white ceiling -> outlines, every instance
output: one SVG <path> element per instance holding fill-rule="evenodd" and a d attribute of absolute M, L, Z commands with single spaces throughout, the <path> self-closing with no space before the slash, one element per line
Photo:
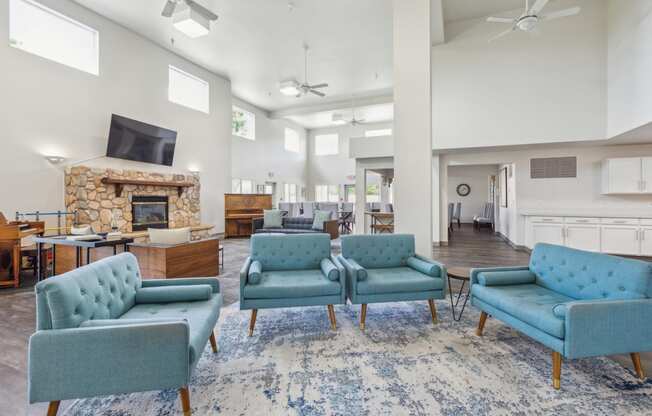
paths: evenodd
<path fill-rule="evenodd" d="M 335 125 L 332 121 L 333 114 L 339 114 L 349 121 L 352 117 L 352 113 L 350 108 L 343 108 L 343 109 L 324 111 L 298 115 L 292 115 L 285 117 L 309 129 L 314 129 Z M 360 107 L 356 107 L 355 112 L 356 120 L 364 119 L 365 123 L 375 123 L 393 121 L 393 103 L 380 104 Z"/>
<path fill-rule="evenodd" d="M 486 17 L 492 14 L 521 8 L 525 9 L 525 0 L 443 0 L 444 17 L 444 21 L 448 22 Z M 531 3 L 535 0 L 530 0 Z"/>

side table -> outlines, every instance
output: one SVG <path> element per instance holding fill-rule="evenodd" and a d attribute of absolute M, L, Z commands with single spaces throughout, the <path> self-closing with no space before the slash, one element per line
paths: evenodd
<path fill-rule="evenodd" d="M 471 288 L 470 279 L 470 268 L 464 267 L 451 267 L 447 268 L 448 282 L 448 286 L 450 297 L 451 307 L 454 321 L 460 321 L 469 297 Z M 457 299 L 453 303 L 453 290 L 451 286 L 451 279 L 462 281 L 461 286 L 457 295 Z M 456 308 L 464 291 L 464 288 L 467 282 L 469 282 L 464 301 L 458 315 L 456 315 Z"/>

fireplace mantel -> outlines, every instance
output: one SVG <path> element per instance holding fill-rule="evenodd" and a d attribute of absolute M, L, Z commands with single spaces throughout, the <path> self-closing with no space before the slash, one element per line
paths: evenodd
<path fill-rule="evenodd" d="M 181 196 L 185 188 L 193 187 L 195 185 L 191 182 L 167 181 L 161 181 L 137 179 L 114 178 L 110 177 L 105 177 L 100 181 L 104 184 L 112 184 L 116 186 L 115 191 L 116 197 L 121 197 L 122 191 L 124 185 L 132 185 L 170 187 L 177 188 L 178 196 Z"/>

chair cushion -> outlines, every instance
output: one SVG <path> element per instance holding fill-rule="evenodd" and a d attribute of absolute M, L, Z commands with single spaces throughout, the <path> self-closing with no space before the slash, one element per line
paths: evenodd
<path fill-rule="evenodd" d="M 244 288 L 244 298 L 249 299 L 269 299 L 290 298 L 313 297 L 320 296 L 337 295 L 341 294 L 342 289 L 339 281 L 332 281 L 327 278 L 319 268 L 315 270 L 268 271 L 263 271 L 260 283 L 253 285 L 247 284 Z"/>
<path fill-rule="evenodd" d="M 313 233 L 309 234 L 285 235 L 276 235 L 256 234 L 251 237 L 251 261 L 260 261 L 263 271 L 308 270 L 319 270 L 322 259 L 331 257 L 330 235 L 322 233 Z"/>
<path fill-rule="evenodd" d="M 564 320 L 560 319 L 553 314 L 554 305 L 574 300 L 574 299 L 534 284 L 523 284 L 511 286 L 484 286 L 476 284 L 472 286 L 472 295 L 484 302 L 548 334 L 560 339 L 564 339 L 565 333 Z"/>
<path fill-rule="evenodd" d="M 444 280 L 441 278 L 429 276 L 414 270 L 409 267 L 397 267 L 394 268 L 367 269 L 367 278 L 363 281 L 358 281 L 357 286 L 357 293 L 363 295 L 391 293 L 414 292 L 442 290 L 444 286 Z"/>
<path fill-rule="evenodd" d="M 203 301 L 170 303 L 164 304 L 144 304 L 136 305 L 120 317 L 120 319 L 159 319 L 163 318 L 184 319 L 188 320 L 190 331 L 190 362 L 193 363 L 200 357 L 208 339 L 216 325 L 222 303 L 222 296 L 219 294 L 213 294 L 209 300 Z"/>

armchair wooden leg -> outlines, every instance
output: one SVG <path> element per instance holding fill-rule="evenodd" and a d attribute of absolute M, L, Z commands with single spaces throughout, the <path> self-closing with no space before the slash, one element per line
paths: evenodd
<path fill-rule="evenodd" d="M 481 336 L 483 335 L 483 331 L 488 315 L 485 311 L 481 312 L 480 318 L 477 330 L 476 329 L 476 334 L 477 336 Z"/>
<path fill-rule="evenodd" d="M 365 329 L 365 325 L 367 308 L 367 304 L 362 304 L 361 307 L 360 325 L 360 329 L 363 330 Z"/>
<path fill-rule="evenodd" d="M 641 363 L 640 354 L 638 353 L 632 353 L 630 354 L 634 367 L 635 371 L 639 379 L 644 380 L 645 378 L 645 374 Z"/>
<path fill-rule="evenodd" d="M 429 299 L 428 302 L 430 310 L 432 320 L 433 324 L 436 324 L 437 322 L 437 316 L 436 307 L 433 299 Z"/>
<path fill-rule="evenodd" d="M 249 329 L 249 335 L 250 337 L 254 334 L 253 333 L 255 326 L 257 315 L 257 309 L 252 309 L 251 314 Z"/>
<path fill-rule="evenodd" d="M 189 390 L 187 386 L 183 387 L 182 386 L 179 390 L 180 399 L 181 399 L 182 408 L 184 416 L 190 416 L 191 414 L 190 399 Z"/>
<path fill-rule="evenodd" d="M 47 416 L 55 416 L 57 415 L 60 403 L 60 401 L 50 401 L 49 404 L 47 412 Z"/>
<path fill-rule="evenodd" d="M 556 389 L 560 389 L 560 378 L 561 374 L 562 356 L 560 352 L 552 351 L 553 369 L 553 387 Z"/>
<path fill-rule="evenodd" d="M 217 353 L 218 351 L 218 349 L 215 334 L 216 333 L 212 332 L 209 339 L 213 353 Z"/>
<path fill-rule="evenodd" d="M 327 306 L 329 317 L 330 322 L 332 330 L 336 330 L 336 318 L 333 305 L 327 305 Z"/>

